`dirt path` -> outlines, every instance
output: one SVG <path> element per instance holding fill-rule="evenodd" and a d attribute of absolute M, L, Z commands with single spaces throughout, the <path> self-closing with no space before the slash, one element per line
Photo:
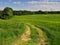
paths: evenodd
<path fill-rule="evenodd" d="M 30 28 L 27 24 L 26 27 L 25 31 L 21 36 L 20 38 L 15 41 L 13 45 L 18 45 L 22 45 L 23 42 L 25 42 L 32 39 L 30 37 L 31 32 Z M 20 43 L 21 43 L 21 44 L 20 44 Z"/>
<path fill-rule="evenodd" d="M 30 27 L 28 26 L 26 26 L 26 30 L 25 33 L 23 33 L 22 37 L 21 35 L 21 40 L 26 41 L 31 40 L 30 36 L 31 32 Z"/>
<path fill-rule="evenodd" d="M 37 45 L 46 45 L 46 41 L 45 43 L 46 39 L 46 36 L 44 32 L 39 28 L 38 28 L 33 25 L 31 26 L 36 29 L 36 30 L 39 34 L 40 38 L 39 39 L 39 44 Z"/>
<path fill-rule="evenodd" d="M 46 45 L 45 39 L 46 41 L 45 37 L 44 32 L 40 29 L 36 27 L 36 29 L 40 36 L 39 41 L 39 45 Z"/>
<path fill-rule="evenodd" d="M 29 23 L 28 25 L 27 23 L 25 31 L 19 38 L 20 39 L 18 39 L 11 45 L 26 45 L 25 42 L 27 42 L 32 39 L 30 38 L 31 30 L 29 26 L 28 27 Z M 38 39 L 38 45 L 46 45 L 46 41 L 45 43 L 46 37 L 45 39 L 46 34 L 45 36 L 44 33 L 41 29 L 34 26 L 35 25 L 29 25 L 34 28 L 35 28 L 37 32 L 38 32 L 40 37 Z"/>

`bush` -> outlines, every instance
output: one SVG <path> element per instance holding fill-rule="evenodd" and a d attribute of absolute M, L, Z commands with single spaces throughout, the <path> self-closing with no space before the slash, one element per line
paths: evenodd
<path fill-rule="evenodd" d="M 6 7 L 2 12 L 1 18 L 4 19 L 8 19 L 13 16 L 13 9 L 9 7 Z"/>

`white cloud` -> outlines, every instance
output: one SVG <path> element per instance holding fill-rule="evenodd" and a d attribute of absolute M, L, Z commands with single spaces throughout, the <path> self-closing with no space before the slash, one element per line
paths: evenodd
<path fill-rule="evenodd" d="M 60 4 L 59 6 L 60 2 L 41 2 L 34 1 L 30 2 L 26 2 L 30 4 L 29 6 L 22 8 L 19 9 L 26 10 L 35 11 L 39 10 L 43 10 L 46 11 L 44 10 L 49 11 L 60 11 Z"/>
<path fill-rule="evenodd" d="M 42 0 L 42 2 L 48 2 L 48 0 Z"/>
<path fill-rule="evenodd" d="M 35 4 L 46 5 L 50 5 L 55 4 L 53 5 L 58 4 L 60 4 L 60 2 L 49 2 L 44 0 L 43 2 L 38 1 L 34 1 L 26 2 L 25 3 L 31 4 Z"/>
<path fill-rule="evenodd" d="M 21 4 L 21 2 L 13 2 L 13 4 Z"/>
<path fill-rule="evenodd" d="M 29 2 L 25 2 L 31 4 L 36 4 L 41 2 L 35 1 L 31 1 Z"/>
<path fill-rule="evenodd" d="M 49 11 L 53 11 L 54 10 L 54 11 L 60 11 L 60 2 L 48 2 L 48 0 L 42 0 L 42 2 L 39 1 L 35 1 L 35 0 L 29 2 L 21 2 L 19 1 L 19 2 L 13 2 L 14 5 L 18 5 L 17 7 L 16 10 L 19 10 L 20 9 L 20 10 L 30 10 L 30 11 L 37 11 L 37 10 L 49 10 Z M 22 7 L 18 7 L 18 6 L 20 6 L 20 5 L 25 4 Z M 6 3 L 7 6 L 8 2 Z M 2 3 L 0 2 L 0 3 Z M 19 4 L 21 4 L 19 5 Z"/>
<path fill-rule="evenodd" d="M 3 7 L 0 7 L 0 10 L 3 10 Z"/>

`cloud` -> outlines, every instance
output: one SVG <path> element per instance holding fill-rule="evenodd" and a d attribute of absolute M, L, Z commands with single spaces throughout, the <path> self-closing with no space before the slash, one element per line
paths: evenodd
<path fill-rule="evenodd" d="M 5 8 L 1 7 L 0 6 L 0 10 L 3 10 Z"/>
<path fill-rule="evenodd" d="M 45 3 L 43 2 L 47 3 L 49 1 L 47 0 L 38 0 L 40 1 L 36 0 L 32 0 L 32 1 L 25 2 L 25 3 L 32 4 L 36 4 Z"/>
<path fill-rule="evenodd" d="M 13 9 L 20 10 L 27 10 L 34 11 L 41 10 L 46 11 L 44 10 L 49 11 L 60 11 L 60 2 L 48 2 L 48 0 L 42 0 L 36 1 L 38 0 L 33 0 L 31 1 L 24 2 L 18 1 L 12 2 L 11 4 L 13 5 Z M 11 6 L 9 4 L 11 3 L 7 2 L 3 5 Z M 10 0 L 10 1 L 11 1 L 12 0 Z M 14 8 L 14 6 L 15 6 L 15 7 Z"/>
<path fill-rule="evenodd" d="M 29 2 L 25 2 L 31 4 L 36 4 L 41 2 L 35 1 L 31 1 Z"/>
<path fill-rule="evenodd" d="M 13 4 L 21 4 L 21 2 L 13 2 Z"/>
<path fill-rule="evenodd" d="M 38 1 L 34 1 L 26 2 L 24 3 L 33 4 L 37 4 L 44 5 L 48 5 L 51 4 L 49 5 L 53 4 L 55 5 L 56 4 L 60 4 L 60 2 L 49 2 L 46 0 L 47 1 L 43 0 L 42 2 Z"/>
<path fill-rule="evenodd" d="M 48 0 L 39 0 L 42 2 L 48 2 Z"/>
<path fill-rule="evenodd" d="M 26 6 L 18 9 L 24 10 L 28 10 L 33 11 L 41 10 L 46 11 L 44 10 L 49 11 L 60 11 L 60 4 L 59 6 L 60 2 L 43 2 L 34 1 L 30 2 L 26 2 L 30 5 L 26 7 Z"/>

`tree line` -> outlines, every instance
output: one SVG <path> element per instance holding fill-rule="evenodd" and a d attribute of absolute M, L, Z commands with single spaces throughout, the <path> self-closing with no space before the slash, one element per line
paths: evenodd
<path fill-rule="evenodd" d="M 25 15 L 30 14 L 28 15 L 33 14 L 60 14 L 60 11 L 40 11 L 42 10 L 38 11 L 29 11 L 25 10 L 23 11 L 19 10 L 21 11 L 13 11 L 13 14 L 16 15 Z"/>
<path fill-rule="evenodd" d="M 11 17 L 15 15 L 19 15 L 18 16 L 22 15 L 26 15 L 39 14 L 60 14 L 60 11 L 40 11 L 42 10 L 36 11 L 31 11 L 23 10 L 25 11 L 20 10 L 18 11 L 11 9 L 13 8 L 7 7 L 6 8 L 5 7 L 3 11 L 0 10 L 0 18 L 2 19 L 6 19 Z"/>

